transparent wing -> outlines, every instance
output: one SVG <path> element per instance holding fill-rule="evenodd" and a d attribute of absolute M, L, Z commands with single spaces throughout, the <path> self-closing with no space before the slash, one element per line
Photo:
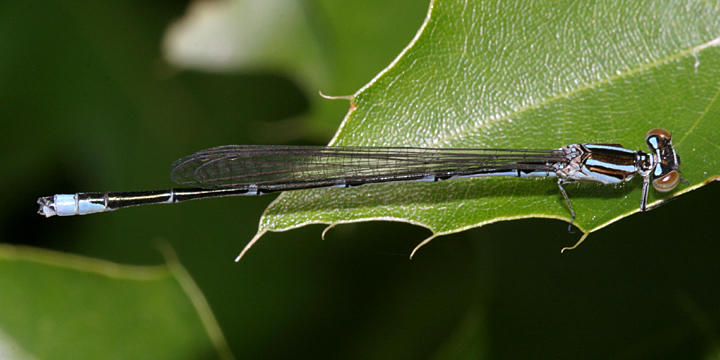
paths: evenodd
<path fill-rule="evenodd" d="M 171 179 L 178 184 L 206 187 L 221 187 L 244 186 L 255 184 L 273 187 L 279 190 L 338 185 L 351 185 L 367 183 L 411 180 L 434 176 L 440 178 L 461 175 L 488 173 L 511 170 L 553 170 L 552 164 L 564 161 L 563 153 L 556 150 L 474 149 L 451 149 L 396 147 L 349 147 L 246 145 L 226 145 L 203 150 L 175 161 L 172 165 Z"/>

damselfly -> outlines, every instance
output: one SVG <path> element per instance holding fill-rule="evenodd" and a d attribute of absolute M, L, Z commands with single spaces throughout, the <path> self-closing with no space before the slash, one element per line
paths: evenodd
<path fill-rule="evenodd" d="M 670 133 L 662 129 L 652 129 L 646 135 L 646 142 L 652 152 L 633 151 L 616 144 L 574 144 L 547 150 L 515 149 L 384 147 L 267 146 L 241 145 L 221 146 L 203 150 L 175 161 L 172 165 L 171 179 L 177 183 L 195 187 L 148 191 L 60 194 L 38 198 L 39 209 L 38 213 L 47 217 L 77 215 L 110 211 L 131 206 L 151 204 L 166 204 L 205 198 L 244 195 L 260 195 L 280 191 L 327 187 L 349 187 L 367 184 L 412 181 L 436 181 L 464 177 L 504 176 L 521 177 L 556 177 L 558 187 L 574 220 L 575 213 L 563 185 L 577 181 L 591 181 L 606 184 L 615 184 L 629 181 L 637 174 L 643 178 L 640 210 L 646 211 L 650 182 L 658 192 L 669 192 L 678 185 L 680 160 L 672 145 Z"/>

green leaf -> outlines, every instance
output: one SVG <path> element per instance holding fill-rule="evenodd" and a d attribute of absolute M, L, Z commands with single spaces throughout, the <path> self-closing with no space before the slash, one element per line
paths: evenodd
<path fill-rule="evenodd" d="M 0 245 L 0 355 L 2 359 L 17 358 L 65 359 L 135 358 L 172 359 L 193 357 L 204 358 L 233 358 L 202 294 L 171 254 L 168 266 L 130 266 L 38 249 Z"/>
<path fill-rule="evenodd" d="M 401 50 L 421 23 L 427 5 L 424 1 L 388 0 L 341 1 L 229 0 L 214 2 L 194 2 L 183 17 L 169 27 L 164 40 L 165 55 L 168 61 L 177 67 L 219 72 L 240 71 L 276 72 L 294 80 L 307 96 L 310 103 L 309 113 L 274 126 L 270 124 L 257 134 L 270 133 L 269 140 L 283 142 L 312 138 L 324 143 L 336 129 L 340 114 L 348 108 L 345 103 L 325 101 L 318 95 L 318 90 L 328 94 L 349 94 L 362 85 L 392 59 L 392 55 Z M 370 50 L 363 44 L 373 44 Z"/>
<path fill-rule="evenodd" d="M 240 68 L 247 70 L 279 70 L 295 78 L 300 84 L 315 88 L 328 76 L 328 66 L 321 66 L 324 62 L 321 46 L 313 32 L 312 22 L 304 15 L 302 2 L 289 2 L 281 0 L 236 0 L 216 2 L 195 2 L 190 5 L 186 15 L 169 27 L 164 42 L 165 56 L 175 66 L 186 68 L 198 68 L 217 71 L 230 71 Z"/>
<path fill-rule="evenodd" d="M 577 142 L 618 143 L 633 149 L 645 149 L 644 136 L 648 129 L 660 127 L 670 131 L 683 162 L 682 176 L 690 181 L 671 194 L 650 193 L 650 204 L 656 204 L 704 185 L 720 173 L 718 117 L 720 84 L 720 11 L 717 3 L 664 1 L 608 2 L 540 2 L 433 0 L 425 22 L 409 46 L 383 71 L 352 97 L 352 106 L 331 145 L 459 147 L 554 148 Z M 268 231 L 283 231 L 310 224 L 338 224 L 374 220 L 402 221 L 428 228 L 435 236 L 449 234 L 503 220 L 537 217 L 570 220 L 568 211 L 553 180 L 464 179 L 435 183 L 410 183 L 377 185 L 346 189 L 319 189 L 283 193 L 265 210 L 257 234 L 244 251 Z M 586 235 L 639 210 L 640 182 L 639 178 L 619 187 L 583 183 L 566 187 L 578 217 L 574 223 Z"/>

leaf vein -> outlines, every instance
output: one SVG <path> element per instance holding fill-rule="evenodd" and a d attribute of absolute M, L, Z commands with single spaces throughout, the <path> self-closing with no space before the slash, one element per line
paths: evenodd
<path fill-rule="evenodd" d="M 705 108 L 699 115 L 693 123 L 690 128 L 683 136 L 680 140 L 676 142 L 676 146 L 678 146 L 692 133 L 693 133 L 696 128 L 704 118 L 709 111 L 712 106 L 717 100 L 720 93 L 720 88 L 718 88 L 714 95 Z"/>
<path fill-rule="evenodd" d="M 634 75 L 643 71 L 663 65 L 680 58 L 697 53 L 711 46 L 716 46 L 720 45 L 720 36 L 708 42 L 689 48 L 668 56 L 661 58 L 649 63 L 632 68 L 627 71 L 618 73 L 598 81 L 588 83 L 588 84 L 564 93 L 560 93 L 532 104 L 517 108 L 516 110 L 506 113 L 499 117 L 489 119 L 473 126 L 462 128 L 450 135 L 433 141 L 432 144 L 435 146 L 446 144 L 452 140 L 459 138 L 495 123 L 508 120 L 512 117 L 548 104 L 553 102 L 596 87 L 605 84 Z"/>

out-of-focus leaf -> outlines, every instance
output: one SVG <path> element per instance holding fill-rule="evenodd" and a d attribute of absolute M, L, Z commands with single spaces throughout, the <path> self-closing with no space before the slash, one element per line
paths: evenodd
<path fill-rule="evenodd" d="M 336 130 L 341 114 L 346 108 L 347 103 L 326 101 L 317 95 L 318 91 L 333 95 L 352 93 L 386 65 L 410 38 L 421 23 L 428 4 L 422 1 L 390 0 L 367 0 L 354 2 L 318 0 L 296 1 L 268 0 L 221 0 L 217 1 L 195 1 L 188 9 L 185 15 L 168 28 L 164 41 L 165 58 L 178 68 L 225 72 L 268 71 L 277 72 L 293 79 L 304 92 L 310 101 L 309 113 L 270 128 L 267 132 L 274 133 L 273 141 L 280 137 L 287 141 L 310 137 L 323 142 Z M 372 49 L 361 44 L 373 44 Z"/>
<path fill-rule="evenodd" d="M 172 359 L 185 358 L 233 358 L 203 296 L 183 268 L 172 258 L 168 266 L 145 267 L 120 265 L 103 261 L 35 249 L 2 245 L 0 249 L 0 333 L 0 358 L 79 359 L 124 358 Z"/>
<path fill-rule="evenodd" d="M 650 193 L 652 205 L 699 187 L 714 179 L 720 171 L 718 118 L 720 86 L 720 5 L 702 1 L 570 2 L 480 1 L 439 0 L 432 2 L 426 21 L 405 51 L 381 73 L 353 96 L 351 108 L 331 145 L 456 147 L 553 148 L 576 142 L 618 143 L 634 149 L 645 149 L 644 136 L 648 129 L 662 127 L 673 133 L 675 146 L 683 161 L 682 176 L 689 181 L 672 194 Z M 402 221 L 426 227 L 436 235 L 448 234 L 502 220 L 536 217 L 569 220 L 569 213 L 552 180 L 464 179 L 435 183 L 391 184 L 344 189 L 318 189 L 281 194 L 266 210 L 253 243 L 266 231 L 282 231 L 313 223 L 334 224 L 373 220 Z M 574 224 L 586 234 L 638 211 L 640 199 L 640 179 L 618 187 L 588 184 L 566 187 L 578 216 Z"/>
<path fill-rule="evenodd" d="M 166 58 L 175 65 L 180 67 L 219 71 L 228 71 L 240 69 L 278 69 L 294 76 L 303 84 L 317 88 L 327 76 L 328 67 L 322 66 L 323 60 L 319 41 L 314 35 L 309 19 L 305 16 L 300 2 L 277 0 L 237 0 L 233 1 L 194 1 L 188 10 L 187 15 L 170 26 L 167 33 L 164 46 Z"/>

